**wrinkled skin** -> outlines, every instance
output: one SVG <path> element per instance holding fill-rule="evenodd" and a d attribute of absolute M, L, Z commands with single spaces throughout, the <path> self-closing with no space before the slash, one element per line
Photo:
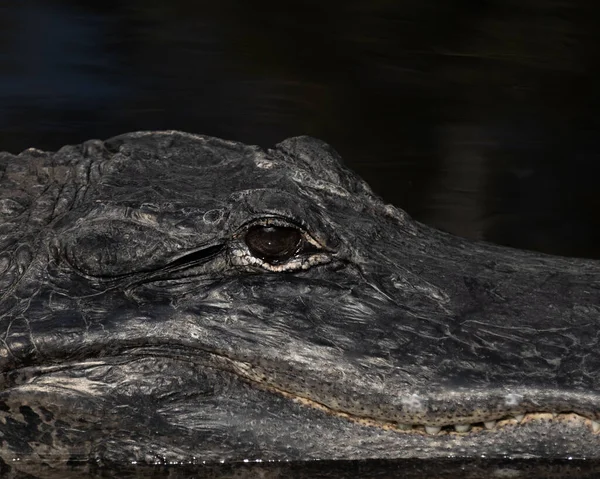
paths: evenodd
<path fill-rule="evenodd" d="M 600 262 L 548 256 L 464 240 L 425 226 L 374 196 L 365 183 L 343 167 L 330 146 L 309 137 L 288 139 L 271 150 L 178 132 L 126 134 L 104 142 L 92 141 L 52 153 L 28 150 L 17 156 L 1 154 L 0 305 L 0 409 L 1 457 L 5 463 L 53 465 L 83 461 L 122 463 L 386 458 L 511 457 L 600 459 L 600 435 L 594 432 L 600 417 Z M 287 234 L 294 247 L 275 260 L 254 244 L 267 231 Z"/>

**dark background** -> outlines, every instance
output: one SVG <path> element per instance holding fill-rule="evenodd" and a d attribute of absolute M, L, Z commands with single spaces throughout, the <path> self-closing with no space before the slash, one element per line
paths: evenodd
<path fill-rule="evenodd" d="M 128 0 L 116 1 L 21 0 L 0 2 L 0 149 L 16 153 L 28 147 L 54 150 L 65 144 L 110 136 L 132 130 L 181 129 L 269 147 L 287 137 L 306 133 L 330 142 L 377 193 L 420 220 L 456 234 L 549 253 L 600 258 L 600 139 L 600 1 L 573 0 L 418 0 L 304 1 L 300 5 L 277 1 Z"/>

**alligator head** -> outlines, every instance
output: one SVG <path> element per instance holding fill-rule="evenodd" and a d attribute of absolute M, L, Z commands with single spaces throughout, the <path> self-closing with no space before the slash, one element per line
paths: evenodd
<path fill-rule="evenodd" d="M 52 154 L 30 149 L 17 156 L 1 155 L 0 285 L 1 456 L 6 461 L 209 461 L 439 457 L 600 457 L 600 263 L 549 256 L 468 241 L 427 227 L 376 197 L 366 184 L 343 166 L 330 146 L 308 137 L 288 139 L 271 150 L 179 132 L 140 132 L 66 148 Z"/>

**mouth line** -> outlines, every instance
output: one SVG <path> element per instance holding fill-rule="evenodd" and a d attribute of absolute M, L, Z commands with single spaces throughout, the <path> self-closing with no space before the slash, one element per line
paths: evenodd
<path fill-rule="evenodd" d="M 422 423 L 403 423 L 393 420 L 358 414 L 332 407 L 292 390 L 285 389 L 264 381 L 261 374 L 255 375 L 247 372 L 252 368 L 252 364 L 240 361 L 221 354 L 214 354 L 223 360 L 232 364 L 236 375 L 248 383 L 260 389 L 283 396 L 298 404 L 320 410 L 330 415 L 343 418 L 359 424 L 407 434 L 419 434 L 428 436 L 445 435 L 454 435 L 463 436 L 481 432 L 491 432 L 498 431 L 507 427 L 522 426 L 535 422 L 564 423 L 579 427 L 585 426 L 595 434 L 600 434 L 600 421 L 585 416 L 574 411 L 564 410 L 557 412 L 546 410 L 529 411 L 517 414 L 491 415 L 488 420 L 484 419 L 459 423 L 430 425 Z M 230 367 L 225 370 L 231 371 Z"/>
<path fill-rule="evenodd" d="M 107 356 L 82 358 L 76 361 L 18 368 L 0 374 L 0 392 L 14 387 L 25 386 L 41 376 L 66 371 L 77 365 L 85 368 L 108 364 L 108 360 L 115 365 L 146 357 L 163 357 L 212 368 L 233 374 L 246 383 L 261 390 L 282 396 L 297 404 L 319 410 L 329 415 L 342 418 L 364 426 L 374 427 L 406 434 L 418 434 L 428 436 L 438 436 L 445 435 L 464 436 L 479 433 L 491 433 L 512 427 L 523 426 L 537 422 L 569 424 L 578 427 L 585 427 L 595 434 L 600 435 L 600 420 L 593 419 L 573 411 L 564 410 L 560 411 L 536 410 L 515 414 L 496 415 L 490 414 L 488 421 L 484 418 L 470 422 L 448 423 L 434 425 L 421 423 L 404 422 L 358 414 L 329 406 L 304 394 L 264 381 L 261 376 L 248 373 L 255 367 L 250 363 L 236 359 L 225 353 L 181 344 L 166 344 L 159 347 L 155 345 L 148 347 L 127 347 L 118 353 Z"/>
<path fill-rule="evenodd" d="M 574 412 L 563 412 L 559 413 L 545 412 L 531 412 L 515 415 L 507 415 L 500 418 L 487 421 L 439 426 L 430 426 L 423 424 L 403 424 L 393 421 L 388 421 L 366 416 L 360 416 L 334 409 L 313 400 L 279 388 L 254 381 L 248 381 L 261 389 L 281 395 L 301 405 L 320 410 L 328 414 L 346 419 L 361 425 L 379 428 L 405 434 L 417 434 L 427 436 L 440 436 L 444 435 L 459 436 L 466 436 L 483 432 L 496 432 L 510 427 L 523 426 L 536 422 L 557 423 L 569 424 L 578 427 L 586 427 L 595 434 L 600 434 L 600 422 L 591 419 Z"/>

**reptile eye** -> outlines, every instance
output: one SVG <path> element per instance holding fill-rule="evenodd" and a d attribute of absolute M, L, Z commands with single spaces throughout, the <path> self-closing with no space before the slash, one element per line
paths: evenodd
<path fill-rule="evenodd" d="M 302 235 L 298 229 L 291 227 L 268 225 L 257 225 L 250 228 L 245 235 L 245 241 L 251 253 L 255 256 L 269 263 L 274 264 L 285 261 L 297 253 L 302 241 Z"/>

